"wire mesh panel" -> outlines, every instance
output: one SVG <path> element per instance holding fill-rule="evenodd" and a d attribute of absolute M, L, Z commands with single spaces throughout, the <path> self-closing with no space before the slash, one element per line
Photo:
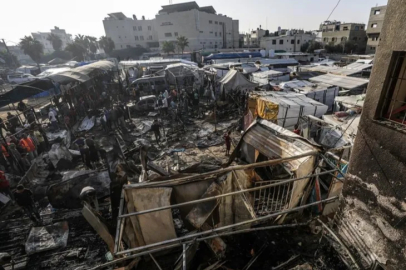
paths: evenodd
<path fill-rule="evenodd" d="M 293 186 L 293 182 L 286 184 L 267 188 L 255 191 L 254 198 L 254 208 L 257 215 L 260 216 L 267 215 L 271 213 L 280 211 L 284 209 L 287 209 L 290 198 L 291 191 Z M 281 180 L 273 180 L 269 181 L 265 181 L 255 182 L 255 187 L 281 182 Z"/>

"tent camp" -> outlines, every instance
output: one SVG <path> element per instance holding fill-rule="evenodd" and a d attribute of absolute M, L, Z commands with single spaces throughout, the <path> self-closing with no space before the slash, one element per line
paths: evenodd
<path fill-rule="evenodd" d="M 230 70 L 224 78 L 220 81 L 221 85 L 221 93 L 223 94 L 231 91 L 240 90 L 254 90 L 257 85 L 258 84 L 249 81 L 244 75 L 239 72 L 235 70 Z"/>
<path fill-rule="evenodd" d="M 252 92 L 249 98 L 249 108 L 253 114 L 258 116 L 263 119 L 269 120 L 276 123 L 280 126 L 292 130 L 295 124 L 299 123 L 300 116 L 312 115 L 319 117 L 323 116 L 328 110 L 328 106 L 309 98 L 302 94 L 281 92 Z"/>

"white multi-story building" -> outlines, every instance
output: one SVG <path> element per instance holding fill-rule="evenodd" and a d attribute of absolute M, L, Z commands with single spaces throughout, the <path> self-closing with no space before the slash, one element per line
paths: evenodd
<path fill-rule="evenodd" d="M 314 41 L 316 39 L 316 35 L 312 34 L 311 32 L 297 31 L 291 31 L 287 30 L 289 31 L 284 32 L 280 35 L 276 35 L 268 37 L 263 37 L 261 40 L 260 47 L 266 50 L 271 50 L 283 52 L 300 52 L 302 45 L 308 42 Z"/>
<path fill-rule="evenodd" d="M 60 37 L 61 41 L 62 41 L 62 45 L 61 49 L 64 50 L 67 45 L 68 44 L 72 42 L 72 36 L 71 34 L 67 34 L 65 30 L 64 29 L 60 29 L 56 26 L 53 30 L 52 28 L 50 32 L 40 32 L 32 33 L 33 38 L 37 40 L 43 45 L 44 49 L 44 53 L 50 53 L 54 52 L 54 50 L 51 42 L 47 39 L 50 34 L 54 34 Z"/>
<path fill-rule="evenodd" d="M 141 46 L 145 48 L 155 48 L 159 47 L 157 32 L 155 28 L 155 20 L 145 20 L 144 15 L 140 21 L 135 15 L 131 18 L 126 17 L 123 13 L 119 12 L 115 13 L 107 14 L 110 16 L 103 20 L 104 27 L 105 31 L 107 37 L 109 37 L 114 41 L 116 49 L 122 49 L 126 48 L 131 47 Z"/>
<path fill-rule="evenodd" d="M 163 41 L 175 42 L 179 36 L 185 36 L 189 42 L 189 46 L 184 50 L 191 51 L 209 48 L 239 48 L 239 21 L 222 14 L 217 14 L 213 6 L 199 7 L 196 2 L 188 2 L 186 3 L 176 4 L 163 6 L 154 19 L 148 20 L 138 20 L 134 15 L 132 19 L 127 17 L 122 13 L 116 13 L 110 14 L 103 22 L 106 34 L 106 36 L 112 38 L 115 44 L 117 49 L 140 46 L 147 48 L 152 48 L 162 46 Z"/>
<path fill-rule="evenodd" d="M 261 42 L 261 40 L 266 34 L 268 32 L 260 27 L 255 30 L 252 30 L 251 32 L 244 35 L 244 47 L 259 47 Z M 268 33 L 269 35 L 269 32 Z"/>

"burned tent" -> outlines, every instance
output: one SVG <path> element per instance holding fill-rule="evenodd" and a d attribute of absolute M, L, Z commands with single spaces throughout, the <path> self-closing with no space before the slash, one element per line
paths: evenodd
<path fill-rule="evenodd" d="M 220 82 L 221 84 L 221 92 L 222 94 L 226 94 L 233 91 L 250 90 L 254 90 L 257 85 L 256 83 L 251 82 L 242 74 L 236 70 L 231 70 L 226 74 L 228 75 L 224 76 Z"/>
<path fill-rule="evenodd" d="M 177 63 L 169 65 L 164 69 L 160 71 L 155 74 L 157 76 L 161 75 L 165 75 L 166 80 L 169 84 L 178 86 L 179 85 L 184 85 L 188 81 L 192 81 L 200 86 L 203 82 L 203 76 L 204 72 L 197 67 L 198 66 L 182 63 Z"/>

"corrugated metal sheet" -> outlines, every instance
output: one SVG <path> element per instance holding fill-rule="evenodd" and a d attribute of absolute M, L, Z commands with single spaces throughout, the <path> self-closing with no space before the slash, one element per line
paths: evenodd
<path fill-rule="evenodd" d="M 371 69 L 373 65 L 371 64 L 360 63 L 354 62 L 356 63 L 353 63 L 343 67 L 343 68 L 347 69 L 360 70 Z"/>
<path fill-rule="evenodd" d="M 326 74 L 308 79 L 312 82 L 323 83 L 324 83 L 337 86 L 346 89 L 352 89 L 364 86 L 368 84 L 370 80 L 352 77 L 342 76 L 331 74 Z"/>
<path fill-rule="evenodd" d="M 264 155 L 272 159 L 291 157 L 307 153 L 315 150 L 315 148 L 309 144 L 297 138 L 295 133 L 289 131 L 267 121 L 269 123 L 265 126 L 258 124 L 247 131 L 243 138 L 244 142 L 252 146 Z M 285 163 L 289 170 L 294 171 L 298 169 L 302 163 L 308 159 L 308 156 L 300 159 L 289 161 Z M 278 131 L 278 130 L 283 132 L 283 136 L 281 132 Z"/>
<path fill-rule="evenodd" d="M 346 76 L 354 75 L 362 72 L 362 70 L 354 69 L 348 69 L 339 67 L 329 66 L 314 66 L 316 67 L 305 68 L 305 70 L 315 72 L 319 72 L 328 73 Z"/>

